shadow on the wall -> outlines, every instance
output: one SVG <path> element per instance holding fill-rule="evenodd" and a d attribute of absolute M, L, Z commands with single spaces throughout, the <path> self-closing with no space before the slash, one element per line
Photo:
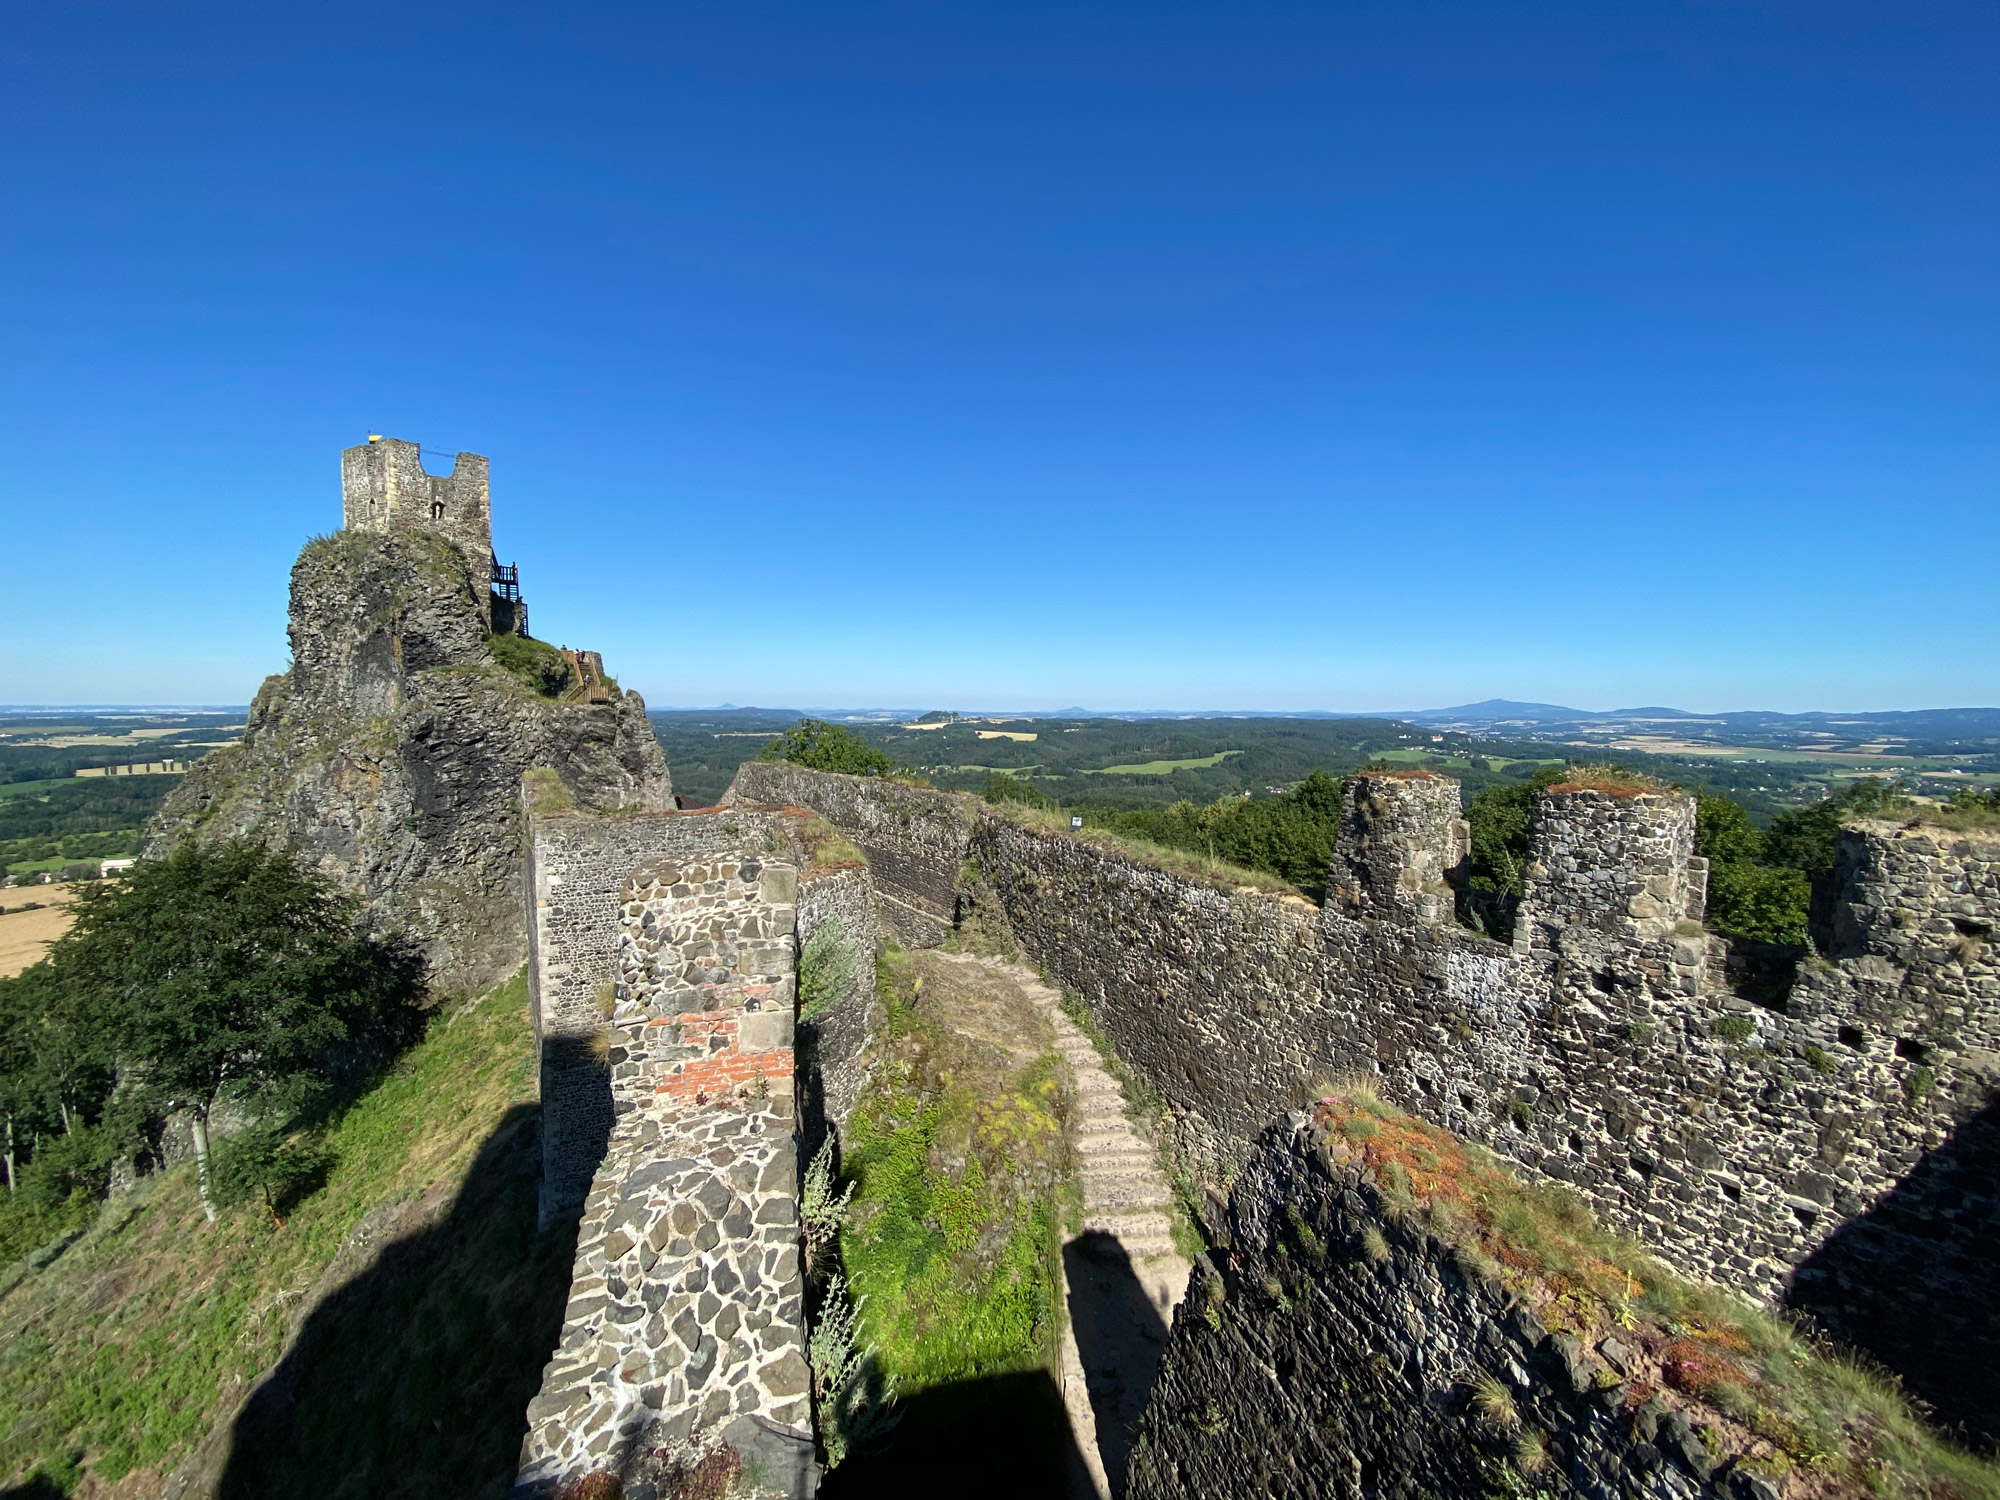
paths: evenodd
<path fill-rule="evenodd" d="M 1844 1225 L 1797 1269 L 1788 1302 L 1829 1332 L 1900 1376 L 1907 1391 L 1932 1408 L 1942 1423 L 1962 1428 L 1969 1441 L 1989 1449 L 2000 1446 L 2000 1101 L 1974 1115 L 1945 1145 L 1930 1153 L 1874 1208 Z"/>
<path fill-rule="evenodd" d="M 1164 1311 L 1154 1305 L 1118 1241 L 1111 1235 L 1092 1230 L 1068 1242 L 1063 1250 L 1068 1289 L 1068 1306 L 1096 1428 L 1098 1449 L 1114 1496 L 1122 1495 L 1129 1454 L 1169 1340 Z"/>
<path fill-rule="evenodd" d="M 899 1399 L 900 1422 L 877 1447 L 853 1456 L 825 1476 L 819 1491 L 821 1500 L 969 1500 L 974 1497 L 1008 1497 L 1012 1500 L 1062 1500 L 1071 1493 L 1072 1477 L 1083 1472 L 1082 1458 L 1072 1438 L 1057 1383 L 1045 1370 L 973 1378 L 914 1393 Z"/>
<path fill-rule="evenodd" d="M 560 1334 L 577 1229 L 573 1219 L 536 1233 L 540 1163 L 536 1108 L 513 1108 L 482 1146 L 450 1211 L 436 1223 L 383 1248 L 369 1267 L 312 1312 L 292 1349 L 239 1415 L 218 1492 L 222 1500 L 266 1500 L 303 1495 L 339 1500 L 398 1494 L 444 1497 L 500 1497 L 510 1489 L 527 1426 L 525 1412 Z"/>
<path fill-rule="evenodd" d="M 556 1033 L 542 1040 L 539 1062 L 545 1126 L 553 1156 L 546 1161 L 544 1213 L 552 1225 L 559 1216 L 578 1217 L 593 1177 L 606 1152 L 616 1116 L 606 1059 L 594 1052 L 591 1037 Z"/>

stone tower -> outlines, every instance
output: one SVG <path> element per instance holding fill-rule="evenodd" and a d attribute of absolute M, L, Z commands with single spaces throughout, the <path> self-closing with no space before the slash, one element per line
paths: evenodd
<path fill-rule="evenodd" d="M 349 530 L 382 532 L 429 530 L 446 536 L 464 551 L 475 594 L 484 599 L 493 571 L 488 458 L 468 452 L 457 453 L 450 475 L 434 476 L 424 470 L 419 443 L 372 436 L 366 443 L 345 449 L 342 454 L 344 527 Z"/>

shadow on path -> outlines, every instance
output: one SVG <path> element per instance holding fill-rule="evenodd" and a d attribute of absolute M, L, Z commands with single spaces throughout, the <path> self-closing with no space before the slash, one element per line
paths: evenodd
<path fill-rule="evenodd" d="M 527 1423 L 524 1415 L 560 1333 L 576 1236 L 573 1220 L 538 1236 L 536 1224 L 540 1163 L 536 1108 L 517 1105 L 482 1146 L 450 1211 L 443 1219 L 384 1247 L 365 1271 L 333 1293 L 309 1316 L 294 1346 L 238 1417 L 218 1493 L 223 1500 L 269 1500 L 306 1495 L 330 1500 L 397 1495 L 500 1497 L 511 1485 Z"/>
<path fill-rule="evenodd" d="M 1843 1225 L 1798 1268 L 1787 1301 L 1832 1334 L 1901 1376 L 1907 1391 L 1931 1407 L 1944 1423 L 1962 1427 L 1971 1442 L 2000 1447 L 2000 1104 L 1993 1104 L 1964 1124 L 1948 1142 L 1929 1154 L 1873 1209 Z"/>
<path fill-rule="evenodd" d="M 1161 1309 L 1154 1304 L 1115 1236 L 1092 1230 L 1063 1246 L 1069 1313 L 1097 1431 L 1097 1447 L 1113 1496 L 1123 1495 L 1127 1463 L 1148 1398 L 1166 1350 L 1169 1330 Z"/>
<path fill-rule="evenodd" d="M 898 1400 L 901 1421 L 876 1449 L 852 1457 L 824 1477 L 819 1493 L 822 1500 L 964 1500 L 968 1497 L 1017 1497 L 1021 1500 L 1064 1500 L 1083 1462 L 1072 1438 L 1057 1383 L 1047 1371 L 1039 1370 L 960 1381 L 915 1393 Z"/>

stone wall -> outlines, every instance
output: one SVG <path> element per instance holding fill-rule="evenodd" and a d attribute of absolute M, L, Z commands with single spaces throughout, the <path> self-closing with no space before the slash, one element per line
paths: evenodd
<path fill-rule="evenodd" d="M 940 881 L 952 828 L 970 826 L 968 879 L 996 891 L 1016 940 L 1059 983 L 1082 994 L 1123 1059 L 1167 1101 L 1182 1155 L 1210 1181 L 1227 1181 L 1262 1128 L 1332 1078 L 1370 1073 L 1403 1107 L 1582 1193 L 1608 1222 L 1640 1236 L 1684 1272 L 1774 1296 L 1840 1225 L 1864 1218 L 1986 1104 L 2000 1075 L 2000 982 L 1986 938 L 2000 906 L 1995 845 L 1874 823 L 1847 833 L 1828 921 L 1843 935 L 1831 961 L 1804 964 L 1782 1009 L 1751 1003 L 1709 973 L 1704 864 L 1692 854 L 1693 801 L 1680 793 L 1580 786 L 1537 799 L 1526 894 L 1511 945 L 1456 927 L 1434 889 L 1463 849 L 1451 782 L 1401 776 L 1352 778 L 1344 827 L 1327 908 L 1168 872 L 1087 840 L 1025 827 L 967 800 L 946 816 L 933 793 L 782 767 L 785 795 L 903 859 L 907 837 Z M 1993 1253 L 1968 1246 L 1964 1273 L 1939 1271 L 1938 1286 L 1980 1286 Z M 1943 1199 L 1897 1219 L 1947 1237 L 1957 1211 Z M 1867 1226 L 1916 1255 L 1910 1231 Z"/>
<path fill-rule="evenodd" d="M 1535 1316 L 1498 1284 L 1468 1272 L 1452 1248 L 1429 1235 L 1418 1216 L 1387 1213 L 1371 1179 L 1301 1115 L 1267 1134 L 1230 1193 L 1226 1268 L 1203 1262 L 1175 1315 L 1169 1348 L 1129 1465 L 1129 1500 L 1177 1500 L 1182 1497 L 1432 1496 L 1476 1500 L 1507 1493 L 1684 1500 L 1727 1493 L 1687 1415 L 1656 1397 L 1628 1416 L 1622 1388 L 1597 1389 L 1598 1365 L 1569 1336 L 1551 1337 Z M 1515 1424 L 1497 1428 L 1473 1406 L 1473 1380 L 1483 1375 L 1509 1393 Z M 1523 1484 L 1512 1444 L 1524 1429 L 1540 1434 L 1547 1458 Z"/>
<path fill-rule="evenodd" d="M 516 1499 L 553 1496 L 564 1482 L 602 1471 L 620 1475 L 628 1500 L 666 1500 L 724 1444 L 744 1466 L 750 1495 L 809 1496 L 815 1485 L 796 1212 L 797 1170 L 790 1091 L 775 1088 L 703 1107 L 639 1109 L 620 1117 L 586 1206 L 561 1340 L 529 1411 Z"/>
<path fill-rule="evenodd" d="M 700 860 L 746 850 L 762 855 L 767 849 L 790 862 L 796 858 L 792 834 L 782 813 L 708 810 L 602 817 L 572 806 L 544 782 L 527 790 L 534 817 L 528 861 L 529 984 L 540 1052 L 544 1161 L 541 1212 L 545 1223 L 582 1202 L 605 1149 L 612 1123 L 612 1094 L 598 1047 L 613 1018 L 625 888 L 634 871 L 658 859 Z"/>
<path fill-rule="evenodd" d="M 577 1018 L 578 963 L 612 946 L 611 1014 L 599 1041 L 613 1126 L 589 1187 L 562 1339 L 530 1412 L 517 1495 L 546 1495 L 591 1473 L 617 1474 L 631 1500 L 679 1494 L 702 1463 L 742 1464 L 742 1494 L 808 1496 L 816 1485 L 797 1216 L 797 1156 L 793 1040 L 799 881 L 784 817 L 721 811 L 640 820 L 550 818 L 538 854 L 561 842 L 568 857 L 547 889 L 585 897 L 543 906 L 565 974 L 549 973 L 544 1025 Z M 608 913 L 596 896 L 605 870 L 626 862 Z M 632 852 L 678 846 L 630 867 Z"/>
<path fill-rule="evenodd" d="M 1297 1102 L 1309 1080 L 1349 1068 L 1366 1041 L 1325 991 L 1318 910 L 1303 899 L 1280 900 L 1252 891 L 1230 891 L 1163 871 L 1077 839 L 986 816 L 978 822 L 971 855 L 998 896 L 1017 941 L 1058 986 L 1081 993 L 1120 1056 L 1169 1101 L 1180 1152 L 1211 1179 L 1226 1176 L 1270 1118 Z"/>
<path fill-rule="evenodd" d="M 458 544 L 469 582 L 485 619 L 493 557 L 491 537 L 489 466 L 486 456 L 465 452 L 457 453 L 450 475 L 433 476 L 424 469 L 419 443 L 383 438 L 342 450 L 343 527 L 354 532 L 429 532 Z"/>
<path fill-rule="evenodd" d="M 1455 893 L 1448 879 L 1461 867 L 1469 850 L 1469 826 L 1462 818 L 1458 784 L 1423 770 L 1350 777 L 1343 793 L 1343 820 L 1330 866 L 1327 904 L 1349 916 L 1375 916 L 1434 924 L 1451 920 Z"/>
<path fill-rule="evenodd" d="M 752 761 L 740 767 L 723 804 L 809 807 L 842 831 L 864 851 L 883 921 L 904 946 L 925 947 L 939 944 L 955 924 L 959 875 L 974 819 L 965 799 L 951 794 L 878 779 L 830 775 L 781 763 Z"/>
<path fill-rule="evenodd" d="M 1995 913 L 2000 910 L 2000 837 L 1870 821 L 1842 834 L 1833 880 L 1821 889 L 1819 941 L 1837 964 L 1805 966 L 1787 1004 L 1793 1022 L 1837 1068 L 1838 1087 L 1825 1090 L 1811 1155 L 1799 1180 L 1800 1213 L 1820 1212 L 1841 1222 L 1796 1271 L 1789 1301 L 1899 1373 L 1945 1420 L 1962 1424 L 1988 1445 L 2000 1445 L 2000 1144 L 2000 963 L 1991 944 Z M 1872 1191 L 1881 1174 L 1899 1179 L 1885 1198 Z M 1873 1096 L 1876 1108 L 1856 1107 L 1855 1095 Z"/>

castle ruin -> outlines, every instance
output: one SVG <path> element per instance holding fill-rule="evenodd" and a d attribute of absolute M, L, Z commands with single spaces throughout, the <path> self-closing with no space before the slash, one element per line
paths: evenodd
<path fill-rule="evenodd" d="M 595 652 L 567 653 L 570 688 L 555 693 L 510 671 L 494 654 L 497 637 L 526 634 L 516 571 L 493 562 L 487 459 L 460 452 L 448 477 L 428 475 L 417 443 L 380 437 L 344 450 L 341 463 L 343 531 L 308 542 L 292 570 L 289 618 L 291 670 L 266 680 L 254 700 L 243 741 L 202 758 L 168 798 L 149 835 L 149 850 L 182 840 L 246 836 L 300 849 L 360 899 L 375 926 L 421 955 L 433 990 L 482 989 L 512 973 L 526 954 L 519 916 L 526 858 L 520 780 L 529 769 L 544 767 L 582 807 L 644 809 L 671 807 L 671 781 L 639 695 L 613 687 Z"/>
<path fill-rule="evenodd" d="M 1450 882 L 1467 850 L 1457 783 L 1421 771 L 1350 777 L 1325 906 L 1171 873 L 1087 837 L 1047 831 L 958 794 L 750 761 L 719 808 L 677 819 L 538 818 L 531 840 L 536 947 L 530 975 L 544 1047 L 545 1201 L 586 1203 L 569 1322 L 532 1417 L 520 1496 L 544 1495 L 585 1473 L 686 1460 L 718 1442 L 751 1441 L 793 1456 L 771 1493 L 810 1493 L 809 1432 L 782 1353 L 805 1335 L 796 1297 L 795 1139 L 772 1140 L 790 1121 L 790 1030 L 750 1006 L 785 1003 L 809 888 L 790 821 L 809 808 L 861 848 L 867 867 L 838 873 L 903 944 L 931 947 L 970 923 L 1004 931 L 1055 982 L 1079 994 L 1125 1064 L 1167 1102 L 1179 1161 L 1210 1185 L 1231 1181 L 1269 1127 L 1336 1078 L 1366 1076 L 1401 1107 L 1503 1156 L 1529 1177 L 1564 1183 L 1686 1275 L 1801 1304 L 1899 1367 L 1951 1418 L 1990 1422 L 2000 1330 L 1990 1296 L 1994 1192 L 1953 1155 L 1985 1138 L 2000 1067 L 2000 969 L 1983 940 L 2000 912 L 2000 842 L 1874 822 L 1844 833 L 1823 958 L 1799 965 L 1781 992 L 1737 993 L 1722 942 L 1703 929 L 1707 864 L 1693 853 L 1694 800 L 1683 792 L 1612 782 L 1557 786 L 1536 801 L 1525 892 L 1508 942 L 1454 924 Z M 754 1330 L 715 1290 L 769 1283 L 778 1299 Z M 866 1022 L 856 1015 L 819 1068 L 865 1068 Z M 608 1022 L 611 1086 L 565 1062 Z M 653 1191 L 664 1171 L 716 1179 L 694 1205 Z M 1927 1312 L 1912 1316 L 1897 1281 L 1915 1276 Z M 1948 1371 L 1935 1352 L 1945 1328 L 1958 1355 Z M 730 914 L 689 925 L 683 903 Z"/>

